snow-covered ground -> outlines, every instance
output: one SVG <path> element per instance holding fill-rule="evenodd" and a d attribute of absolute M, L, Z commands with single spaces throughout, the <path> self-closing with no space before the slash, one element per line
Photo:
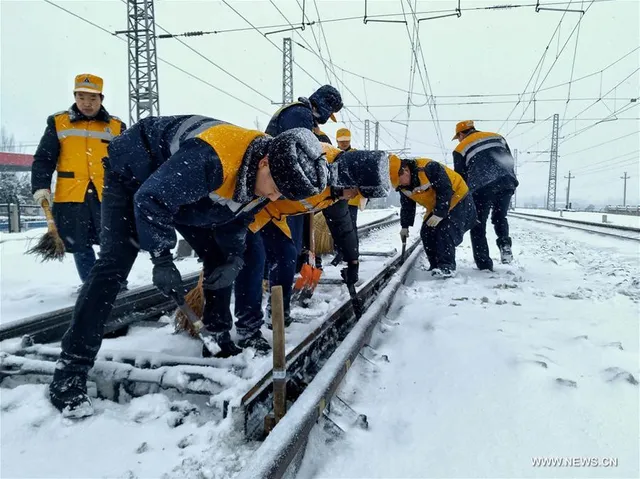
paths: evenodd
<path fill-rule="evenodd" d="M 458 277 L 447 281 L 435 281 L 422 267 L 412 273 L 412 282 L 400 290 L 389 319 L 376 335 L 373 348 L 389 357 L 390 363 L 356 360 L 339 395 L 369 419 L 369 431 L 349 430 L 345 438 L 326 444 L 327 436 L 316 430 L 299 477 L 346 478 L 403 477 L 638 477 L 638 413 L 639 343 L 640 268 L 637 243 L 512 219 L 515 261 L 511 266 L 496 265 L 496 273 L 479 272 L 473 268 L 468 238 L 458 251 Z M 48 403 L 43 385 L 26 385 L 0 390 L 0 477 L 233 478 L 260 444 L 246 444 L 230 420 L 222 420 L 219 403 L 268 368 L 268 360 L 250 361 L 248 353 L 228 361 L 246 369 L 226 393 L 190 404 L 181 396 L 154 394 L 119 404 L 96 399 L 96 415 L 79 423 L 63 420 Z M 126 337 L 104 340 L 104 351 L 135 350 L 141 355 L 162 353 L 199 357 L 201 344 L 185 336 L 172 334 L 172 327 L 153 329 L 134 326 Z M 575 457 L 618 458 L 617 468 L 533 468 L 533 457 Z M 372 233 L 361 248 L 384 250 L 400 246 L 396 227 Z M 303 321 L 288 328 L 288 349 L 320 320 L 319 316 L 304 318 L 305 310 L 293 311 Z M 321 288 L 317 291 L 318 312 L 326 311 L 347 293 Z M 363 276 L 377 267 L 375 257 L 363 258 Z M 337 268 L 327 267 L 326 277 L 339 277 Z M 410 229 L 415 239 L 419 228 Z"/>
<path fill-rule="evenodd" d="M 459 250 L 458 277 L 447 281 L 435 280 L 423 269 L 414 271 L 411 282 L 402 288 L 386 322 L 376 333 L 372 344 L 379 354 L 387 355 L 390 362 L 377 361 L 375 366 L 359 358 L 350 371 L 338 395 L 369 420 L 369 430 L 352 429 L 340 440 L 319 429 L 314 432 L 298 478 L 521 477 L 640 477 L 639 438 L 639 348 L 640 260 L 637 243 L 512 219 L 515 263 L 509 266 L 497 265 L 495 274 L 474 270 L 468 239 Z M 533 466 L 536 458 L 562 458 L 563 467 Z M 606 467 L 612 460 L 617 460 L 617 467 Z"/>
<path fill-rule="evenodd" d="M 607 223 L 615 225 L 640 228 L 640 216 L 635 216 L 597 212 L 552 211 L 541 209 L 525 209 L 519 208 L 514 211 L 521 213 L 544 216 L 552 218 L 563 218 L 602 224 L 603 215 L 606 215 L 607 219 Z"/>
<path fill-rule="evenodd" d="M 386 209 L 366 209 L 358 212 L 358 225 L 364 225 L 383 218 L 395 213 L 399 213 L 399 208 L 388 208 Z"/>
<path fill-rule="evenodd" d="M 221 406 L 223 400 L 230 399 L 232 406 L 238 404 L 242 394 L 270 368 L 271 357 L 251 359 L 251 351 L 246 351 L 239 357 L 211 362 L 224 367 L 216 369 L 217 379 L 227 388 L 219 394 L 191 404 L 178 395 L 150 395 L 119 404 L 104 400 L 95 400 L 96 415 L 84 421 L 75 423 L 62 419 L 49 403 L 44 385 L 19 385 L 12 389 L 0 388 L 0 438 L 2 458 L 0 469 L 0 477 L 86 478 L 91 477 L 139 478 L 158 477 L 198 477 L 225 478 L 234 476 L 259 444 L 245 444 L 231 421 L 222 419 Z M 133 352 L 139 358 L 157 358 L 159 354 L 200 358 L 202 343 L 183 334 L 173 334 L 173 326 L 156 329 L 140 326 L 133 326 L 125 337 L 103 341 L 102 353 L 125 351 Z M 323 316 L 349 296 L 346 289 L 320 285 L 315 293 L 313 310 L 294 307 L 291 314 L 297 319 L 287 330 L 286 345 L 288 352 L 321 323 Z M 373 232 L 362 241 L 362 250 L 388 251 L 400 247 L 399 226 Z M 383 257 L 362 257 L 360 272 L 362 278 L 369 277 L 390 259 Z M 326 257 L 324 277 L 339 279 L 339 269 L 328 265 L 330 257 Z M 2 349 L 7 352 L 16 347 L 16 340 L 2 342 Z M 366 213 L 361 220 L 366 223 L 376 219 L 376 213 Z M 240 373 L 234 375 L 226 369 L 234 365 Z M 263 333 L 271 342 L 271 332 L 263 327 Z M 412 239 L 417 238 L 419 228 L 413 228 Z M 388 211 L 377 215 L 388 216 Z"/>
<path fill-rule="evenodd" d="M 61 263 L 57 261 L 42 263 L 36 256 L 24 254 L 46 231 L 46 227 L 21 233 L 0 233 L 0 324 L 73 305 L 77 297 L 76 292 L 80 282 L 72 255 L 66 255 Z M 128 278 L 130 289 L 150 284 L 151 280 L 152 264 L 147 253 L 141 252 Z M 382 210 L 366 210 L 359 212 L 358 221 L 360 225 L 368 223 L 387 216 L 395 211 L 393 208 Z M 194 258 L 186 258 L 175 263 L 182 274 L 194 273 L 200 270 L 201 266 Z"/>

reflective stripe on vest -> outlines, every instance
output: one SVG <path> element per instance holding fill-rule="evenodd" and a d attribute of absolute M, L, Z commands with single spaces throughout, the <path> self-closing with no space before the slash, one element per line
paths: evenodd
<path fill-rule="evenodd" d="M 244 204 L 236 202 L 231 199 L 226 198 L 212 191 L 209 195 L 210 199 L 216 203 L 227 207 L 233 212 L 238 215 L 246 211 L 249 211 L 256 207 L 261 203 L 266 203 L 269 199 L 264 197 L 260 197 L 252 200 L 251 202 Z"/>
<path fill-rule="evenodd" d="M 431 188 L 431 184 L 430 181 L 425 184 L 417 187 L 410 191 L 411 194 L 420 192 L 425 191 Z M 426 178 L 426 173 L 425 176 Z"/>
<path fill-rule="evenodd" d="M 298 201 L 302 204 L 308 213 L 314 209 L 314 206 L 310 203 L 304 199 Z"/>
<path fill-rule="evenodd" d="M 470 161 L 476 154 L 481 152 L 492 148 L 499 147 L 506 148 L 506 143 L 503 139 L 499 142 L 493 141 L 487 141 L 486 144 L 478 146 L 468 153 L 465 160 L 467 166 Z"/>
<path fill-rule="evenodd" d="M 488 132 L 475 132 L 468 136 L 458 144 L 454 151 L 460 154 L 465 158 L 465 162 L 467 165 L 476 153 L 492 148 L 507 148 L 506 140 L 499 134 Z"/>
<path fill-rule="evenodd" d="M 69 137 L 75 136 L 79 137 L 94 138 L 111 141 L 115 136 L 110 132 L 102 131 L 104 132 L 88 130 L 80 129 L 69 129 L 57 132 L 57 136 L 59 140 Z"/>
<path fill-rule="evenodd" d="M 174 135 L 170 143 L 170 153 L 174 154 L 178 151 L 181 142 L 195 137 L 212 127 L 223 124 L 229 124 L 225 122 L 198 115 L 195 115 L 185 120 L 184 120 Z M 199 124 L 196 128 L 193 127 Z"/>

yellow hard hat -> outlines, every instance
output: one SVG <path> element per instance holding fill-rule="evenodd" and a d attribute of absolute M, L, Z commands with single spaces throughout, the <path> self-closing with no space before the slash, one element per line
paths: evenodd
<path fill-rule="evenodd" d="M 452 140 L 455 140 L 460 132 L 465 131 L 469 129 L 474 128 L 474 124 L 473 120 L 463 120 L 465 121 L 458 122 L 456 125 L 456 132 Z"/>
<path fill-rule="evenodd" d="M 394 189 L 398 188 L 399 184 L 399 176 L 402 163 L 401 159 L 397 156 L 393 154 L 389 154 L 389 172 L 391 184 Z"/>
<path fill-rule="evenodd" d="M 102 94 L 103 86 L 103 80 L 102 78 L 92 74 L 84 73 L 86 74 L 80 74 L 75 77 L 75 81 L 74 88 L 73 92 L 85 92 L 89 93 Z"/>
<path fill-rule="evenodd" d="M 351 139 L 351 133 L 349 129 L 345 128 L 339 128 L 336 134 L 336 140 L 339 141 L 350 141 Z"/>

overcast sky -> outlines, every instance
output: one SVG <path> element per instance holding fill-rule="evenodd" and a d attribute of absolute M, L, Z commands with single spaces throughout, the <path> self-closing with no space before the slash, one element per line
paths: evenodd
<path fill-rule="evenodd" d="M 368 0 L 368 15 L 399 14 L 385 19 L 407 20 L 409 24 L 362 22 L 365 0 L 349 1 L 305 0 L 305 11 L 310 21 L 324 20 L 322 32 L 317 23 L 302 30 L 262 36 L 226 4 L 218 1 L 156 0 L 156 24 L 172 33 L 250 28 L 242 31 L 180 38 L 199 53 L 195 53 L 174 39 L 158 39 L 160 114 L 204 114 L 247 127 L 265 126 L 282 97 L 282 37 L 291 36 L 294 41 L 294 95 L 305 96 L 329 81 L 341 90 L 347 110 L 339 113 L 339 122 L 322 128 L 334 139 L 337 127 L 351 127 L 356 147 L 363 147 L 364 120 L 380 121 L 380 149 L 400 149 L 406 146 L 411 155 L 425 156 L 450 164 L 455 122 L 474 118 L 478 129 L 504 133 L 512 149 L 519 149 L 519 202 L 546 195 L 553 113 L 560 115 L 557 204 L 564 204 L 567 173 L 572 171 L 571 197 L 576 200 L 622 204 L 623 171 L 631 176 L 627 188 L 627 203 L 639 203 L 640 101 L 629 103 L 640 91 L 640 0 L 555 2 L 551 7 L 563 10 L 535 12 L 535 0 L 461 0 L 462 15 L 419 22 L 419 41 L 423 50 L 412 53 L 414 19 L 454 13 L 459 1 Z M 73 76 L 82 72 L 96 73 L 105 79 L 105 107 L 129 124 L 127 43 L 42 0 L 0 0 L 0 122 L 32 153 L 42 134 L 47 116 L 72 104 Z M 301 23 L 303 0 L 275 0 L 286 21 L 270 1 L 235 1 L 228 3 L 256 27 Z M 126 29 L 126 5 L 120 0 L 51 1 L 111 32 Z M 159 60 L 166 60 L 248 103 L 244 104 Z M 333 61 L 337 80 L 328 63 L 330 80 L 318 55 Z M 434 96 L 438 122 L 432 121 L 433 101 L 427 99 L 424 86 Z M 482 9 L 498 5 L 530 5 L 522 8 Z M 413 92 L 409 118 L 406 105 L 410 83 Z M 211 64 L 207 58 L 244 82 L 246 86 Z M 518 94 L 527 93 L 517 106 Z M 282 29 L 275 27 L 260 30 L 266 32 Z M 587 13 L 564 12 L 568 8 Z M 328 21 L 347 17 L 358 17 L 341 21 Z M 425 63 L 430 85 L 426 86 Z M 467 95 L 496 95 L 472 98 Z"/>

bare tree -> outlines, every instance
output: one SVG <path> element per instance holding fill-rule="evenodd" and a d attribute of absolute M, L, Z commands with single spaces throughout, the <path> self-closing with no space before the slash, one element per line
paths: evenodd
<path fill-rule="evenodd" d="M 8 172 L 0 172 L 0 202 L 15 202 L 16 198 L 22 203 L 32 203 L 31 187 L 30 182 L 30 177 L 29 173 Z M 15 137 L 4 126 L 0 128 L 0 152 L 18 153 L 24 148 L 20 145 L 16 144 Z"/>
<path fill-rule="evenodd" d="M 17 152 L 18 150 L 16 145 L 15 136 L 9 133 L 3 125 L 0 129 L 0 151 L 7 152 Z"/>

